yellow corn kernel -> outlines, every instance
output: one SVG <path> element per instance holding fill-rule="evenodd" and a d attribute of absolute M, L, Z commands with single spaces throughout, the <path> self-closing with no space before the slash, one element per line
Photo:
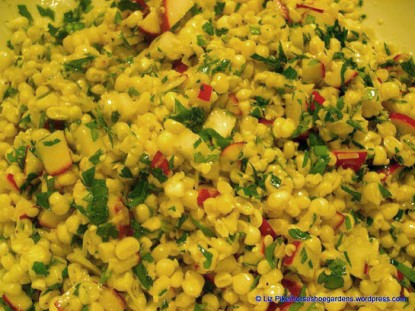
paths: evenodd
<path fill-rule="evenodd" d="M 239 299 L 239 298 L 238 294 L 233 291 L 234 290 L 230 288 L 226 288 L 223 293 L 222 296 L 222 297 L 225 301 L 231 305 L 233 305 L 237 303 Z"/>
<path fill-rule="evenodd" d="M 165 276 L 170 277 L 173 273 L 175 269 L 178 265 L 177 261 L 175 259 L 174 261 L 170 259 L 166 258 L 159 260 L 156 264 L 156 271 L 159 276 Z"/>
<path fill-rule="evenodd" d="M 64 215 L 69 211 L 70 207 L 70 205 L 66 198 L 58 192 L 54 192 L 49 198 L 49 202 L 51 206 L 51 210 L 57 215 Z"/>
<path fill-rule="evenodd" d="M 186 308 L 190 306 L 190 305 L 194 303 L 195 299 L 194 297 L 190 296 L 185 293 L 180 293 L 176 298 L 176 306 L 180 308 Z"/>
<path fill-rule="evenodd" d="M 167 258 L 170 254 L 171 246 L 167 244 L 160 244 L 154 248 L 152 252 L 152 256 L 156 262 L 164 258 Z"/>
<path fill-rule="evenodd" d="M 246 245 L 253 245 L 257 244 L 260 240 L 261 236 L 259 229 L 251 225 L 248 225 L 246 230 L 245 231 L 246 236 L 245 237 L 244 241 Z"/>
<path fill-rule="evenodd" d="M 183 271 L 181 270 L 177 270 L 172 274 L 170 278 L 171 282 L 171 287 L 175 288 L 179 288 L 181 286 L 184 276 Z"/>
<path fill-rule="evenodd" d="M 258 265 L 257 268 L 258 273 L 262 275 L 263 275 L 270 272 L 271 270 L 271 268 L 269 264 L 266 260 L 261 260 Z"/>
<path fill-rule="evenodd" d="M 389 81 L 391 82 L 386 82 L 381 84 L 379 88 L 380 93 L 382 97 L 382 100 L 385 101 L 390 100 L 388 99 L 398 98 L 401 96 L 400 93 L 400 89 L 399 85 L 395 82 Z"/>
<path fill-rule="evenodd" d="M 118 242 L 115 248 L 115 254 L 119 259 L 124 260 L 137 253 L 140 249 L 140 245 L 137 239 L 133 237 L 127 237 Z"/>
<path fill-rule="evenodd" d="M 231 285 L 233 280 L 231 274 L 226 272 L 220 272 L 216 274 L 214 280 L 215 285 L 219 288 L 224 288 Z"/>
<path fill-rule="evenodd" d="M 205 282 L 203 276 L 196 272 L 197 271 L 187 270 L 185 274 L 182 286 L 184 293 L 185 293 L 191 297 L 198 297 L 201 293 Z"/>
<path fill-rule="evenodd" d="M 115 246 L 113 242 L 105 242 L 100 244 L 99 244 L 98 248 L 99 254 L 101 258 L 104 262 L 108 262 L 109 260 L 115 256 Z"/>
<path fill-rule="evenodd" d="M 270 194 L 267 200 L 267 205 L 269 209 L 269 210 L 276 211 L 280 211 L 284 210 L 287 206 L 291 197 L 291 193 L 285 190 L 279 190 Z"/>
<path fill-rule="evenodd" d="M 409 238 L 415 238 L 415 221 L 409 220 L 408 220 L 403 223 L 402 228 L 403 233 Z"/>
<path fill-rule="evenodd" d="M 407 248 L 405 249 L 408 255 L 414 258 L 415 258 L 415 243 L 411 243 L 405 247 Z"/>
<path fill-rule="evenodd" d="M 5 256 L 0 259 L 2 265 L 6 270 L 10 270 L 12 267 L 14 263 L 14 259 L 13 255 L 9 253 L 10 254 L 6 254 Z"/>
<path fill-rule="evenodd" d="M 151 217 L 142 224 L 142 227 L 150 231 L 155 231 L 159 229 L 160 229 L 161 225 L 161 221 L 159 217 Z"/>
<path fill-rule="evenodd" d="M 296 128 L 295 122 L 291 118 L 287 118 L 287 119 L 279 117 L 274 122 L 273 129 L 273 133 L 276 138 L 287 138 L 291 136 L 295 130 Z"/>
<path fill-rule="evenodd" d="M 63 243 L 63 244 L 70 245 L 72 240 L 72 234 L 70 234 L 67 227 L 65 223 L 62 223 L 58 224 L 56 231 L 59 241 Z"/>
<path fill-rule="evenodd" d="M 235 292 L 236 293 L 240 295 L 244 295 L 248 293 L 252 284 L 254 279 L 252 275 L 249 273 L 238 273 L 237 275 L 233 276 L 232 283 L 232 287 Z"/>

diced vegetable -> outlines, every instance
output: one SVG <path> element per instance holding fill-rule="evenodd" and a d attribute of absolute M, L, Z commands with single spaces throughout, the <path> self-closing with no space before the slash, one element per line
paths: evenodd
<path fill-rule="evenodd" d="M 203 187 L 199 189 L 197 201 L 198 205 L 202 207 L 204 202 L 205 201 L 210 198 L 213 198 L 219 195 L 219 193 L 215 188 L 209 187 Z"/>
<path fill-rule="evenodd" d="M 345 168 L 350 168 L 357 172 L 362 166 L 366 159 L 367 155 L 367 151 L 363 150 L 332 150 L 333 154 L 337 157 L 336 166 Z"/>
<path fill-rule="evenodd" d="M 205 102 L 210 102 L 213 91 L 213 87 L 207 84 L 203 83 L 202 82 L 198 93 L 197 98 Z"/>

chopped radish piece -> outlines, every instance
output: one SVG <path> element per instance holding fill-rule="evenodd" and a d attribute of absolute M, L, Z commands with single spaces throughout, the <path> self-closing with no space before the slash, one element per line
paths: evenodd
<path fill-rule="evenodd" d="M 121 239 L 127 236 L 132 236 L 133 232 L 131 225 L 120 225 L 122 226 L 118 226 L 118 239 Z"/>
<path fill-rule="evenodd" d="M 262 223 L 259 229 L 261 233 L 262 236 L 270 235 L 274 240 L 277 236 L 277 235 L 267 220 L 263 218 Z"/>
<path fill-rule="evenodd" d="M 99 299 L 98 300 L 99 304 L 105 306 L 110 306 L 109 310 L 116 311 L 121 311 L 126 310 L 127 305 L 125 300 L 123 296 L 115 290 L 104 286 L 101 291 L 101 294 Z"/>
<path fill-rule="evenodd" d="M 293 252 L 291 256 L 288 256 L 284 257 L 283 262 L 284 265 L 288 266 L 292 265 L 294 261 L 296 256 L 298 253 L 298 251 L 301 246 L 302 242 L 300 241 L 294 241 L 290 244 L 293 244 L 296 248 L 294 252 Z"/>
<path fill-rule="evenodd" d="M 325 66 L 323 63 L 316 59 L 306 59 L 302 60 L 302 78 L 303 82 L 308 83 L 312 83 L 316 84 L 320 82 L 325 77 L 326 69 L 325 71 Z"/>
<path fill-rule="evenodd" d="M 336 166 L 345 168 L 350 168 L 354 170 L 354 171 L 358 171 L 361 167 L 365 161 L 367 156 L 367 151 L 363 150 L 335 150 L 331 151 L 333 152 L 337 159 Z"/>
<path fill-rule="evenodd" d="M 70 169 L 72 165 L 71 153 L 69 148 L 63 131 L 56 131 L 39 141 L 36 145 L 36 149 L 43 164 L 48 174 L 55 176 L 63 173 Z"/>
<path fill-rule="evenodd" d="M 226 138 L 230 136 L 236 124 L 236 119 L 234 115 L 225 109 L 215 108 L 209 115 L 207 119 L 204 124 L 204 128 L 209 128 L 214 129 L 217 133 Z"/>
<path fill-rule="evenodd" d="M 313 91 L 312 93 L 314 101 L 316 101 L 318 104 L 323 105 L 324 101 L 325 103 L 325 98 L 318 92 L 317 91 Z"/>
<path fill-rule="evenodd" d="M 161 34 L 160 19 L 160 17 L 158 11 L 154 10 L 152 10 L 138 25 L 138 29 L 144 34 L 152 38 L 153 38 Z"/>
<path fill-rule="evenodd" d="M 403 281 L 404 280 L 404 276 L 401 271 L 397 270 L 397 280 L 399 281 Z"/>
<path fill-rule="evenodd" d="M 370 268 L 368 264 L 366 263 L 365 262 L 364 269 L 364 273 L 365 275 L 369 275 L 369 270 Z"/>
<path fill-rule="evenodd" d="M 389 116 L 391 121 L 402 135 L 409 134 L 415 135 L 415 119 L 403 114 L 395 112 L 391 112 Z"/>
<path fill-rule="evenodd" d="M 26 177 L 30 175 L 30 174 L 41 175 L 41 174 L 43 170 L 43 165 L 41 160 L 30 150 L 29 146 L 27 146 L 25 158 L 24 168 L 24 172 Z"/>
<path fill-rule="evenodd" d="M 283 279 L 281 282 L 282 285 L 289 291 L 292 296 L 299 297 L 301 292 L 302 286 L 297 282 L 293 280 L 287 279 Z"/>
<path fill-rule="evenodd" d="M 239 159 L 243 149 L 245 145 L 245 142 L 236 142 L 238 143 L 233 143 L 224 148 L 224 149 L 221 154 L 221 157 L 230 161 L 233 162 L 237 161 Z"/>
<path fill-rule="evenodd" d="M 267 126 L 271 126 L 273 125 L 275 120 L 269 120 L 264 118 L 260 118 L 258 121 L 258 123 L 263 124 Z"/>
<path fill-rule="evenodd" d="M 333 218 L 329 220 L 329 225 L 335 230 L 339 229 L 344 222 L 345 221 L 345 217 L 344 214 L 340 213 L 341 212 L 336 212 L 336 213 Z"/>
<path fill-rule="evenodd" d="M 6 177 L 7 179 L 7 180 L 14 190 L 19 191 L 19 188 L 15 180 L 14 175 L 9 173 L 9 175 L 8 173 Z"/>
<path fill-rule="evenodd" d="M 213 87 L 207 84 L 203 83 L 201 83 L 201 84 L 197 98 L 201 100 L 206 102 L 210 102 L 213 90 Z"/>
<path fill-rule="evenodd" d="M 165 32 L 169 30 L 181 20 L 186 14 L 194 5 L 194 0 L 163 0 L 164 13 L 162 15 L 162 31 Z"/>
<path fill-rule="evenodd" d="M 151 161 L 150 167 L 154 169 L 156 168 L 160 168 L 167 177 L 170 173 L 170 170 L 168 161 L 160 151 L 157 151 L 157 152 L 153 158 L 152 163 Z"/>
<path fill-rule="evenodd" d="M 383 174 L 385 175 L 382 179 L 382 181 L 385 181 L 389 176 L 393 175 L 397 175 L 404 167 L 398 163 L 394 163 L 378 171 L 379 174 Z"/>
<path fill-rule="evenodd" d="M 232 113 L 239 116 L 242 115 L 242 111 L 239 105 L 239 101 L 235 94 L 231 93 L 230 95 L 229 93 L 229 104 L 227 105 L 227 109 Z"/>
<path fill-rule="evenodd" d="M 312 113 L 314 111 L 316 107 L 315 104 L 316 103 L 322 106 L 326 100 L 325 99 L 318 91 L 313 91 L 312 94 L 312 99 L 310 104 L 309 105 L 309 109 Z"/>
<path fill-rule="evenodd" d="M 274 302 L 270 302 L 267 309 L 265 310 L 268 311 L 276 311 L 278 307 L 278 305 Z M 282 311 L 281 309 L 280 311 Z"/>
<path fill-rule="evenodd" d="M 318 13 L 323 13 L 324 11 L 325 10 L 313 7 L 303 4 L 298 4 L 297 3 L 296 8 L 301 8 L 308 9 L 314 11 Z"/>
<path fill-rule="evenodd" d="M 139 5 L 141 9 L 141 11 L 146 12 L 148 10 L 148 6 L 145 1 L 146 0 L 135 0 L 136 3 L 139 4 Z"/>
<path fill-rule="evenodd" d="M 179 60 L 173 63 L 173 69 L 178 72 L 182 74 L 188 70 L 188 66 L 185 64 L 180 60 Z"/>
<path fill-rule="evenodd" d="M 204 202 L 205 201 L 210 198 L 218 197 L 219 193 L 215 188 L 209 187 L 204 187 L 199 189 L 197 201 L 198 205 L 202 207 Z"/>
<path fill-rule="evenodd" d="M 275 0 L 276 5 L 284 19 L 288 22 L 291 22 L 291 17 L 290 19 L 289 11 L 286 5 L 280 0 Z"/>

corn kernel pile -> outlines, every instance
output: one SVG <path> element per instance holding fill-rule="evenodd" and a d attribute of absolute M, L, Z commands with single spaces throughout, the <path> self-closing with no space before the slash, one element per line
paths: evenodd
<path fill-rule="evenodd" d="M 19 17 L 8 22 L 12 34 L 0 59 L 0 310 L 187 310 L 191 311 L 360 310 L 414 310 L 415 205 L 415 65 L 411 54 L 399 53 L 395 47 L 378 41 L 362 27 L 361 0 L 128 0 L 102 1 L 79 0 L 76 7 L 61 14 L 39 4 L 36 12 L 18 4 Z M 407 302 L 259 302 L 257 297 L 284 296 L 363 296 L 406 297 Z"/>

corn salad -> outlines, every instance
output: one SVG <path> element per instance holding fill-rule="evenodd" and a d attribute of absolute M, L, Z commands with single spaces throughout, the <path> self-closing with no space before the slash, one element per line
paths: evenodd
<path fill-rule="evenodd" d="M 362 24 L 361 0 L 120 0 L 95 2 L 80 0 L 74 9 L 61 14 L 38 4 L 36 12 L 18 4 L 19 17 L 8 22 L 13 33 L 7 42 L 8 49 L 0 54 L 0 310 L 190 310 L 194 311 L 355 310 L 414 310 L 415 203 L 415 66 L 412 56 L 376 39 Z M 407 302 L 356 302 L 310 303 L 258 302 L 255 297 L 280 296 L 364 296 L 407 297 Z"/>

